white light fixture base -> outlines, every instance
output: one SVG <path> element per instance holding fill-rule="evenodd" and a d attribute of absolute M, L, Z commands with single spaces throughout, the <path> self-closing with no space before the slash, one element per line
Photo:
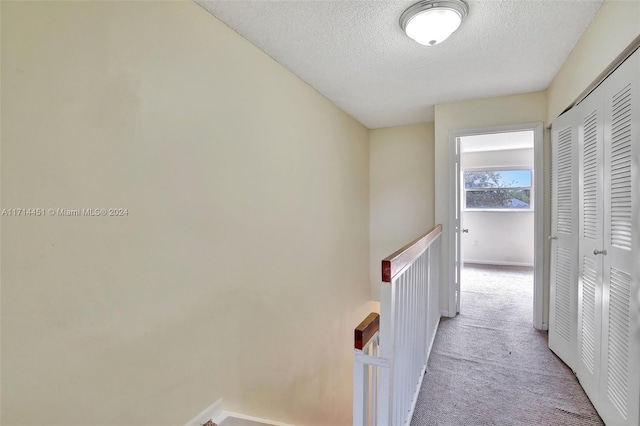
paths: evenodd
<path fill-rule="evenodd" d="M 458 28 L 468 13 L 468 5 L 462 0 L 423 0 L 414 4 L 404 11 L 400 17 L 400 26 L 406 34 L 417 42 L 424 45 L 431 46 L 438 44 L 445 40 Z"/>

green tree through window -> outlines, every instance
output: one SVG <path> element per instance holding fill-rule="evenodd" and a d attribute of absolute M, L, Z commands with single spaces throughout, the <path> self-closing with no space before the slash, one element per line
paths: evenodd
<path fill-rule="evenodd" d="M 531 170 L 482 170 L 478 171 L 464 171 L 465 197 L 465 205 L 467 209 L 503 209 L 526 210 L 531 209 Z"/>

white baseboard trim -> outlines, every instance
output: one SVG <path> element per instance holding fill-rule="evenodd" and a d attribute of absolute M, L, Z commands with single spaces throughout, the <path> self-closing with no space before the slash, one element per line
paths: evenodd
<path fill-rule="evenodd" d="M 548 327 L 549 328 L 547 323 L 543 323 L 542 326 L 542 330 L 544 331 L 548 331 Z"/>
<path fill-rule="evenodd" d="M 534 267 L 534 263 L 519 262 L 499 261 L 495 261 L 477 260 L 465 259 L 464 262 L 465 264 L 469 263 L 474 264 L 488 265 L 503 266 L 513 266 L 530 267 Z"/>
<path fill-rule="evenodd" d="M 188 422 L 187 422 L 185 426 L 201 426 L 210 420 L 217 418 L 223 413 L 222 408 L 223 403 L 223 399 L 221 398 L 215 402 L 200 413 Z"/>
<path fill-rule="evenodd" d="M 215 402 L 200 413 L 188 422 L 187 422 L 185 426 L 201 426 L 205 424 L 210 420 L 216 424 L 220 424 L 228 418 L 235 418 L 275 426 L 295 426 L 289 424 L 236 413 L 223 410 L 223 398 L 221 398 Z"/>
<path fill-rule="evenodd" d="M 217 418 L 213 419 L 214 423 L 218 424 L 222 423 L 225 419 L 230 418 L 235 418 L 254 422 L 264 424 L 275 426 L 295 426 L 293 425 L 284 423 L 260 418 L 227 411 L 223 411 Z"/>

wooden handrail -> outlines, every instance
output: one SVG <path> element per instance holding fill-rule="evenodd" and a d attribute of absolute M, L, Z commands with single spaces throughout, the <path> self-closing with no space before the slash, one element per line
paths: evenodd
<path fill-rule="evenodd" d="M 375 334 L 379 329 L 379 320 L 380 316 L 376 313 L 371 313 L 355 328 L 354 333 L 354 345 L 355 349 L 362 350 Z"/>
<path fill-rule="evenodd" d="M 413 261 L 424 252 L 435 238 L 442 233 L 442 225 L 437 225 L 435 228 L 403 247 L 386 258 L 382 262 L 382 282 L 391 282 L 393 277 Z"/>

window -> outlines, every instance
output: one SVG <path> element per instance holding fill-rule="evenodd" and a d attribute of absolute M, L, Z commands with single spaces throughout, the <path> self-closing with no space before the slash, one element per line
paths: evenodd
<path fill-rule="evenodd" d="M 464 171 L 464 181 L 465 209 L 470 210 L 532 210 L 531 194 L 532 178 L 532 169 L 524 170 L 474 170 Z"/>

